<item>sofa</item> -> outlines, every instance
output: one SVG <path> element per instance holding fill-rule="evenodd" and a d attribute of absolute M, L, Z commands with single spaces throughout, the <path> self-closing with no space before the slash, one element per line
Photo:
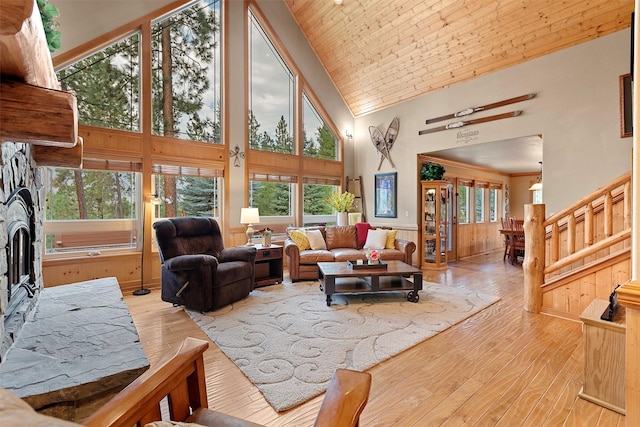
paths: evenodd
<path fill-rule="evenodd" d="M 367 259 L 367 252 L 375 249 L 380 260 L 398 260 L 412 265 L 412 255 L 416 249 L 416 244 L 411 241 L 396 238 L 397 230 L 387 229 L 374 229 L 367 223 L 359 223 L 354 225 L 342 226 L 316 227 L 297 228 L 291 227 L 287 228 L 287 238 L 284 244 L 284 252 L 288 262 L 290 278 L 293 281 L 318 279 L 317 262 L 332 262 L 363 259 Z"/>

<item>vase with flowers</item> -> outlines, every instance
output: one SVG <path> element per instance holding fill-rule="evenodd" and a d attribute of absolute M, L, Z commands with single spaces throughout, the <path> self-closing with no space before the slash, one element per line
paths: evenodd
<path fill-rule="evenodd" d="M 333 192 L 326 200 L 326 202 L 334 211 L 338 212 L 336 221 L 337 225 L 348 225 L 348 212 L 353 206 L 355 199 L 355 195 L 347 191 L 343 193 Z"/>
<path fill-rule="evenodd" d="M 262 238 L 262 245 L 266 247 L 271 246 L 271 239 L 273 230 L 268 227 L 266 227 L 260 230 L 260 234 Z"/>
<path fill-rule="evenodd" d="M 367 259 L 367 263 L 370 264 L 378 264 L 379 260 L 379 254 L 377 250 L 373 249 L 366 251 L 365 255 Z"/>

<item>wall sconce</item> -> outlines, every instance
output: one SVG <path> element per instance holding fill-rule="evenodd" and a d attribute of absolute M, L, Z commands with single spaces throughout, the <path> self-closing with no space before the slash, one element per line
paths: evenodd
<path fill-rule="evenodd" d="M 157 206 L 161 204 L 162 203 L 162 199 L 159 197 L 157 193 L 153 193 L 155 194 L 150 195 L 149 200 L 152 205 Z"/>
<path fill-rule="evenodd" d="M 351 130 L 349 129 L 348 128 L 345 132 L 345 134 L 346 138 L 350 140 L 353 139 L 353 134 Z"/>
<path fill-rule="evenodd" d="M 247 224 L 246 237 L 247 235 L 247 241 L 246 245 L 253 245 L 252 240 L 254 232 L 252 225 L 260 223 L 259 214 L 259 208 L 241 208 L 241 213 L 240 224 Z"/>

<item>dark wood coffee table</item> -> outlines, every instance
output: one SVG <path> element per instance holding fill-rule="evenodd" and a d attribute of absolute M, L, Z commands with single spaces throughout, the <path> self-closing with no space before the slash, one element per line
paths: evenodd
<path fill-rule="evenodd" d="M 385 261 L 387 268 L 353 268 L 344 260 L 343 262 L 318 262 L 320 287 L 326 295 L 327 306 L 331 306 L 331 295 L 335 293 L 370 293 L 409 290 L 407 300 L 411 302 L 418 302 L 419 298 L 418 291 L 422 289 L 422 271 L 401 261 Z M 412 282 L 406 279 L 412 276 Z"/>

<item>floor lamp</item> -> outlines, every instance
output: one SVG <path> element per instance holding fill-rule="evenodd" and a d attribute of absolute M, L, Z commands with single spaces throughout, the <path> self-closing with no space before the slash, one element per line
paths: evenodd
<path fill-rule="evenodd" d="M 133 295 L 137 296 L 146 295 L 150 293 L 150 289 L 144 287 L 144 278 L 145 280 L 144 269 L 145 243 L 147 238 L 146 227 L 146 208 L 147 204 L 146 199 L 143 203 L 143 231 L 142 229 L 143 242 L 141 260 L 141 283 L 140 288 L 134 291 Z M 161 199 L 156 195 L 158 194 L 153 194 L 150 198 L 150 203 L 155 207 L 161 203 Z"/>

